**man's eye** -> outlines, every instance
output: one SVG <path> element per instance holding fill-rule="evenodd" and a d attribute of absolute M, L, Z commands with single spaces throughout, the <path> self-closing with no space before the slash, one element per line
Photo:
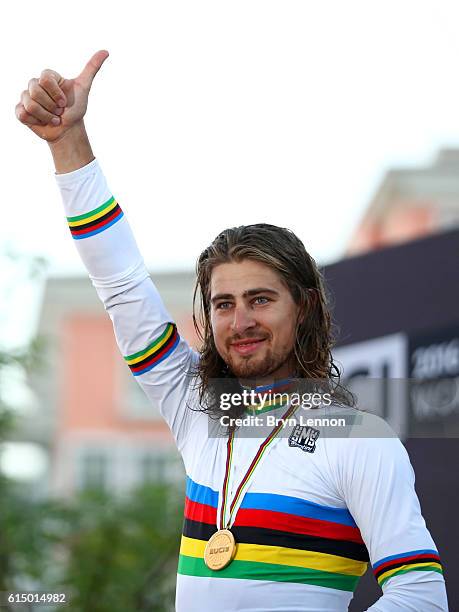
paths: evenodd
<path fill-rule="evenodd" d="M 228 309 L 231 305 L 231 303 L 229 302 L 221 302 L 216 305 L 216 309 Z"/>
<path fill-rule="evenodd" d="M 263 296 L 259 296 L 254 299 L 254 302 L 258 304 L 265 304 L 270 301 L 269 298 Z"/>

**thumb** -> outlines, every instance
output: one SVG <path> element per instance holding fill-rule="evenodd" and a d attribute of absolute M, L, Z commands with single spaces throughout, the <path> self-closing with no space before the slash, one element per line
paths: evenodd
<path fill-rule="evenodd" d="M 84 68 L 76 80 L 80 82 L 83 87 L 90 89 L 94 78 L 104 62 L 109 56 L 109 52 L 105 50 L 100 50 L 93 55 Z"/>

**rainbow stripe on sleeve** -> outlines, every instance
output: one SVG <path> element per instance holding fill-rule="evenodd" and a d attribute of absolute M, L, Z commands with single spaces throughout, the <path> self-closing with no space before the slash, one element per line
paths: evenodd
<path fill-rule="evenodd" d="M 138 376 L 149 371 L 167 358 L 174 350 L 178 344 L 180 337 L 177 331 L 175 324 L 171 323 L 167 323 L 164 332 L 144 349 L 138 352 L 124 358 L 134 376 Z"/>
<path fill-rule="evenodd" d="M 410 551 L 397 555 L 390 556 L 382 559 L 373 565 L 373 572 L 380 586 L 392 577 L 412 571 L 434 571 L 441 574 L 443 573 L 439 555 L 436 550 L 426 549 Z"/>
<path fill-rule="evenodd" d="M 73 238 L 77 240 L 93 236 L 109 228 L 122 218 L 124 214 L 116 200 L 112 196 L 109 200 L 97 208 L 84 214 L 66 218 Z"/>

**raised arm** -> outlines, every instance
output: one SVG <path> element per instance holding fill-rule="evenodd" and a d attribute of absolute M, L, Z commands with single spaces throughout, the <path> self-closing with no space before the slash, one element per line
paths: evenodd
<path fill-rule="evenodd" d="M 33 78 L 29 81 L 28 88 L 22 92 L 20 101 L 16 106 L 16 117 L 42 139 L 48 142 L 53 156 L 57 174 L 67 173 L 78 169 L 86 165 L 94 159 L 90 144 L 85 129 L 83 120 L 87 109 L 89 93 L 95 76 L 108 56 L 108 51 L 101 50 L 93 55 L 78 77 L 71 79 L 66 79 L 54 70 L 44 70 L 38 78 Z"/>
<path fill-rule="evenodd" d="M 150 278 L 123 211 L 108 187 L 106 180 L 92 152 L 83 121 L 87 106 L 92 81 L 109 54 L 105 51 L 99 51 L 91 59 L 76 79 L 66 79 L 53 70 L 44 70 L 39 79 L 31 79 L 16 108 L 17 118 L 50 145 L 56 169 L 56 179 L 61 192 L 70 233 L 100 298 L 113 323 L 117 341 L 125 362 L 152 402 L 157 405 L 170 427 L 180 449 L 184 443 L 190 427 L 199 414 L 187 408 L 192 371 L 197 356 L 180 336 L 155 287 Z"/>

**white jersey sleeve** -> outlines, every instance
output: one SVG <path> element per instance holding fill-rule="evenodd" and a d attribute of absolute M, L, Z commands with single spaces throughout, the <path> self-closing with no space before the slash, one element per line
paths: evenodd
<path fill-rule="evenodd" d="M 422 516 L 419 501 L 414 488 L 415 477 L 407 452 L 396 436 L 372 438 L 356 437 L 340 440 L 331 463 L 337 487 L 357 525 L 368 550 L 374 575 L 384 594 L 367 612 L 395 612 L 400 610 L 416 612 L 444 612 L 448 610 L 446 591 L 439 554 Z M 366 415 L 365 420 L 373 421 L 380 418 L 373 415 Z"/>
<path fill-rule="evenodd" d="M 61 193 L 70 231 L 89 276 L 113 323 L 116 339 L 126 364 L 153 404 L 157 405 L 172 431 L 179 448 L 183 445 L 196 412 L 187 408 L 191 378 L 198 356 L 179 335 L 174 322 L 165 307 L 149 275 L 126 218 L 119 204 L 111 193 L 96 159 L 84 167 L 70 173 L 55 175 Z"/>

